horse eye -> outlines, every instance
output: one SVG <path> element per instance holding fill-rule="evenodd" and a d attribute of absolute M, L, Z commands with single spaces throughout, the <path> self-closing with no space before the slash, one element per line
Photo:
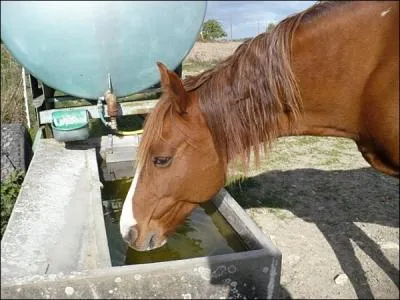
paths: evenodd
<path fill-rule="evenodd" d="M 152 159 L 153 162 L 156 167 L 167 167 L 171 164 L 172 160 L 172 157 L 157 156 Z"/>

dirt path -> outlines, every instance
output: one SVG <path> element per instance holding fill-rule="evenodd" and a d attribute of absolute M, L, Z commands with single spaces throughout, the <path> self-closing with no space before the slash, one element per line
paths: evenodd
<path fill-rule="evenodd" d="M 244 208 L 264 233 L 268 235 L 283 254 L 281 285 L 283 298 L 320 298 L 339 299 L 360 298 L 399 299 L 399 180 L 379 173 L 371 168 L 358 151 L 354 142 L 340 138 L 288 137 L 278 140 L 260 168 L 251 172 L 247 180 L 233 185 L 228 188 L 232 195 Z M 223 58 L 231 54 L 240 43 L 222 46 L 218 44 L 195 44 L 187 59 L 191 58 L 200 60 L 199 69 L 191 67 L 189 75 L 204 70 L 204 62 L 212 61 L 217 57 Z"/>

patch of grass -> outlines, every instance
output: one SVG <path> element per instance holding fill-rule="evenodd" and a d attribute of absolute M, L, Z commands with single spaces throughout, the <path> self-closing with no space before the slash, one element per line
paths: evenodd
<path fill-rule="evenodd" d="M 295 142 L 299 146 L 311 145 L 317 142 L 318 138 L 317 138 L 313 136 L 300 136 L 302 137 L 298 137 Z"/>
<path fill-rule="evenodd" d="M 38 126 L 34 125 L 35 126 L 31 126 L 31 128 L 27 128 L 28 132 L 29 133 L 32 144 L 32 147 L 35 140 L 36 135 L 38 132 Z"/>
<path fill-rule="evenodd" d="M 24 96 L 22 76 L 22 67 L 8 51 L 4 44 L 1 44 L 1 92 L 0 96 L 1 110 L 1 123 L 17 123 L 27 125 L 24 101 Z M 35 112 L 32 102 L 28 101 L 31 124 L 31 128 L 29 128 L 29 132 L 33 140 L 38 129 L 34 121 L 36 119 Z M 28 99 L 31 99 L 30 91 L 28 88 Z"/>
<path fill-rule="evenodd" d="M 25 110 L 23 85 L 22 76 L 22 67 L 8 51 L 4 44 L 1 44 L 1 92 L 0 96 L 1 110 L 1 123 L 17 123 L 27 125 Z M 24 172 L 14 172 L 3 182 L 1 182 L 1 238 L 5 230 L 15 202 L 19 193 L 20 187 L 23 181 L 24 176 Z M 31 122 L 31 126 L 28 130 L 32 140 L 33 141 L 37 131 L 37 125 L 33 122 Z M 33 105 L 30 101 L 29 106 L 30 120 L 35 120 L 35 115 Z M 28 98 L 31 98 L 28 93 Z"/>
<path fill-rule="evenodd" d="M 269 212 L 278 218 L 278 219 L 283 220 L 287 219 L 289 218 L 287 214 L 286 214 L 284 210 L 277 208 L 269 208 Z"/>
<path fill-rule="evenodd" d="M 23 85 L 21 73 L 22 69 L 20 65 L 12 56 L 3 44 L 1 44 L 1 95 L 0 93 L 1 101 L 1 123 L 25 123 L 25 115 L 23 91 Z"/>
<path fill-rule="evenodd" d="M 330 157 L 330 158 L 325 160 L 324 163 L 324 165 L 329 166 L 336 165 L 340 163 L 340 159 L 337 157 Z"/>
<path fill-rule="evenodd" d="M 14 172 L 3 182 L 1 182 L 0 192 L 1 200 L 1 239 L 5 230 L 10 216 L 16 200 L 18 196 L 24 177 L 24 173 L 21 171 L 19 172 Z"/>
<path fill-rule="evenodd" d="M 209 61 L 197 61 L 189 59 L 189 60 L 184 61 L 183 66 L 183 70 L 186 72 L 198 72 L 209 69 L 215 66 L 219 61 L 215 60 Z"/>

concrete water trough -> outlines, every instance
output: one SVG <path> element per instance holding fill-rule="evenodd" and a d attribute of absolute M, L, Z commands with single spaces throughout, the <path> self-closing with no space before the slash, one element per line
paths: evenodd
<path fill-rule="evenodd" d="M 280 285 L 281 253 L 261 231 L 224 188 L 211 201 L 240 237 L 248 250 L 242 252 L 136 265 L 112 266 L 103 216 L 101 193 L 102 181 L 110 181 L 133 174 L 134 159 L 138 141 L 138 137 L 104 137 L 66 144 L 50 139 L 40 139 L 1 243 L 1 298 L 186 298 L 277 298 Z"/>

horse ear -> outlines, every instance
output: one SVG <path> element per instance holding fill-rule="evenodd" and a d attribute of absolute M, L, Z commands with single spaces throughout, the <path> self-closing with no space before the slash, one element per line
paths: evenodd
<path fill-rule="evenodd" d="M 161 80 L 160 79 L 162 92 L 168 94 L 168 97 L 172 103 L 175 110 L 180 114 L 182 114 L 186 112 L 189 97 L 185 90 L 182 82 L 178 75 L 174 72 L 168 70 L 166 66 L 160 62 L 156 62 L 159 69 Z"/>

